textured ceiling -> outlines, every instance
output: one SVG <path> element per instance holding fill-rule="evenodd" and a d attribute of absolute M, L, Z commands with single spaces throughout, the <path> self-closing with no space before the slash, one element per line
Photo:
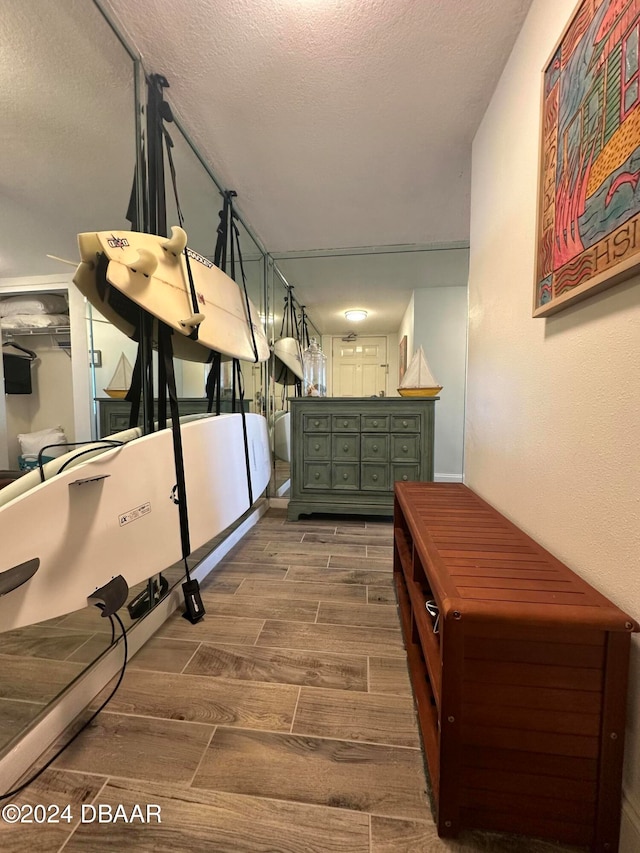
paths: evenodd
<path fill-rule="evenodd" d="M 179 8 L 168 0 L 100 0 L 141 55 L 148 71 L 164 73 L 171 83 L 168 95 L 177 115 L 225 186 L 238 190 L 240 210 L 268 250 L 277 254 L 353 246 L 430 245 L 468 240 L 471 141 L 530 4 L 529 0 L 190 0 Z M 0 147 L 0 278 L 62 271 L 45 253 L 77 259 L 76 236 L 79 231 L 124 228 L 135 158 L 133 63 L 91 0 L 3 0 L 0 21 Z M 397 254 L 364 255 L 350 260 L 322 258 L 281 259 L 282 269 L 321 330 L 343 332 L 348 324 L 340 319 L 345 300 L 366 303 L 371 316 L 360 329 L 394 331 L 414 287 L 463 284 L 458 273 L 450 277 L 435 256 Z M 172 131 L 181 198 L 191 245 L 207 255 L 212 251 L 219 195 L 180 134 Z"/>
<path fill-rule="evenodd" d="M 471 141 L 528 9 L 531 0 L 229 0 L 190 0 L 177 10 L 174 0 L 103 0 L 143 55 L 147 69 L 165 74 L 171 85 L 169 97 L 197 144 L 227 186 L 238 190 L 240 208 L 270 251 L 323 248 L 468 240 Z"/>

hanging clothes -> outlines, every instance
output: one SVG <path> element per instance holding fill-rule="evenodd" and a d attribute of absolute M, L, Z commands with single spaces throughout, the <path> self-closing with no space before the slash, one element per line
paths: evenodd
<path fill-rule="evenodd" d="M 3 365 L 5 385 L 5 393 L 15 395 L 28 395 L 32 393 L 31 367 L 38 357 L 34 352 L 12 342 L 8 342 L 3 345 Z"/>

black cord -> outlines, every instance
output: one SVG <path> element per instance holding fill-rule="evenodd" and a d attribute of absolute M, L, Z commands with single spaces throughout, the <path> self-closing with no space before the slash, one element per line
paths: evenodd
<path fill-rule="evenodd" d="M 59 749 L 49 761 L 29 779 L 18 787 L 8 792 L 0 797 L 0 802 L 13 797 L 20 793 L 42 775 L 42 774 L 76 739 L 89 726 L 112 699 L 119 687 L 123 679 L 126 669 L 128 654 L 128 645 L 126 631 L 124 624 L 118 614 L 114 612 L 113 616 L 109 616 L 112 628 L 112 636 L 115 636 L 114 618 L 119 624 L 124 645 L 124 658 L 118 681 L 109 696 L 73 736 L 70 740 Z M 105 605 L 96 605 L 102 609 Z M 113 645 L 113 639 L 111 645 Z"/>

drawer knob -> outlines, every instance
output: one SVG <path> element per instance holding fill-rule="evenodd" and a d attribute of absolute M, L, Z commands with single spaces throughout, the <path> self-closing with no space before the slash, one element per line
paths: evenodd
<path fill-rule="evenodd" d="M 314 475 L 314 476 L 316 480 L 320 479 L 320 475 L 317 471 Z"/>
<path fill-rule="evenodd" d="M 407 427 L 408 426 L 408 422 L 409 421 L 405 420 L 404 419 L 402 423 L 403 427 Z"/>
<path fill-rule="evenodd" d="M 320 424 L 319 420 L 315 420 L 314 422 L 314 426 L 319 427 L 320 425 Z"/>
<path fill-rule="evenodd" d="M 376 452 L 378 451 L 378 446 L 377 444 L 372 446 L 373 451 Z"/>
<path fill-rule="evenodd" d="M 379 475 L 375 474 L 374 473 L 372 477 L 373 481 L 377 481 L 378 480 L 378 476 Z"/>
<path fill-rule="evenodd" d="M 378 421 L 376 420 L 373 421 L 373 426 L 376 427 L 378 426 Z"/>
<path fill-rule="evenodd" d="M 343 480 L 347 480 L 348 479 L 348 475 L 349 474 L 345 473 L 343 475 Z"/>
<path fill-rule="evenodd" d="M 405 481 L 409 480 L 408 479 L 408 477 L 406 474 L 402 476 L 402 480 Z"/>
<path fill-rule="evenodd" d="M 406 453 L 407 451 L 408 453 L 408 446 L 404 445 L 402 447 L 402 451 Z"/>
<path fill-rule="evenodd" d="M 346 421 L 343 421 L 343 425 L 344 427 L 348 427 L 348 421 L 344 420 Z"/>
<path fill-rule="evenodd" d="M 347 452 L 349 448 L 347 444 L 346 444 L 344 445 L 343 446 L 343 451 L 346 452 Z"/>
<path fill-rule="evenodd" d="M 317 452 L 320 448 L 320 444 L 316 443 L 314 446 L 314 448 Z"/>

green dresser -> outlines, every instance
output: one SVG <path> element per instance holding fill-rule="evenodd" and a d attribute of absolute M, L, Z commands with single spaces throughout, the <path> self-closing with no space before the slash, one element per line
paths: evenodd
<path fill-rule="evenodd" d="M 96 398 L 98 417 L 99 437 L 104 438 L 128 428 L 131 404 L 124 399 L 104 398 Z M 208 404 L 206 398 L 180 398 L 178 402 L 179 406 L 179 412 L 181 416 L 206 413 Z M 221 404 L 221 412 L 228 413 L 232 410 L 230 401 L 223 400 Z M 245 411 L 250 411 L 250 400 L 244 400 Z M 142 423 L 142 407 L 140 407 L 138 423 Z M 153 404 L 157 406 L 157 400 Z"/>
<path fill-rule="evenodd" d="M 297 520 L 301 514 L 322 513 L 393 515 L 393 485 L 395 481 L 433 481 L 434 418 L 436 397 L 424 398 L 290 398 L 291 422 L 291 491 L 288 513 L 289 520 Z"/>

